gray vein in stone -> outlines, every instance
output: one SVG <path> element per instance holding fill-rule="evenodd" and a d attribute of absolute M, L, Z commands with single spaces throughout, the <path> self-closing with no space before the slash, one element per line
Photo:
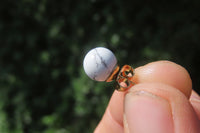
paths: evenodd
<path fill-rule="evenodd" d="M 95 58 L 95 62 L 97 69 L 99 67 L 99 63 L 98 65 L 96 54 L 94 54 Z"/>
<path fill-rule="evenodd" d="M 102 64 L 107 68 L 108 68 L 108 67 L 105 61 L 102 57 L 97 50 L 96 48 L 95 50 L 96 52 L 99 57 Z"/>

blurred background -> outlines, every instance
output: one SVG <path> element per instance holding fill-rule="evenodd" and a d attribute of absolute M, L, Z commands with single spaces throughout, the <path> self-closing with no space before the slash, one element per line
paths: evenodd
<path fill-rule="evenodd" d="M 114 89 L 112 83 L 108 83 L 96 82 L 89 79 L 83 71 L 82 62 L 85 55 L 90 49 L 99 46 L 103 46 L 112 50 L 117 57 L 119 64 L 129 64 L 135 67 L 157 60 L 171 60 L 185 67 L 189 72 L 193 81 L 193 88 L 199 92 L 200 84 L 200 55 L 200 0 L 167 1 L 129 0 L 124 1 L 120 0 L 87 0 L 83 1 L 69 0 L 20 0 L 14 1 L 8 0 L 0 1 L 0 133 L 85 133 L 92 132 L 102 116 Z"/>

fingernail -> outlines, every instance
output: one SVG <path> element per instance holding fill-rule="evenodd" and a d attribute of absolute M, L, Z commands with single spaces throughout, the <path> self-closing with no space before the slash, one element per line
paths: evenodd
<path fill-rule="evenodd" d="M 200 97 L 197 93 L 193 91 L 191 95 L 190 100 L 194 100 L 195 101 L 200 102 Z"/>
<path fill-rule="evenodd" d="M 173 133 L 173 120 L 170 105 L 168 101 L 167 100 L 148 92 L 144 91 L 138 91 L 136 92 L 129 92 L 125 97 L 124 113 L 125 120 L 124 118 L 125 124 L 125 130 L 126 132 L 135 133 Z"/>

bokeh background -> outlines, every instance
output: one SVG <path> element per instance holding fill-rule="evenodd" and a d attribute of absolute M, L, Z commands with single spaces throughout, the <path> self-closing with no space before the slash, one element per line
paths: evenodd
<path fill-rule="evenodd" d="M 193 81 L 193 88 L 199 92 L 200 84 L 200 43 L 200 0 L 176 0 L 172 1 L 140 0 L 108 0 L 76 0 L 19 0 L 15 1 L 9 0 L 0 1 L 0 133 L 85 133 L 92 132 L 102 116 L 114 89 L 111 83 L 94 82 L 87 77 L 83 71 L 82 62 L 85 54 L 91 49 L 98 46 L 103 46 L 109 48 L 116 54 L 119 64 L 129 64 L 135 67 L 157 60 L 171 60 L 185 67 L 189 72 Z"/>

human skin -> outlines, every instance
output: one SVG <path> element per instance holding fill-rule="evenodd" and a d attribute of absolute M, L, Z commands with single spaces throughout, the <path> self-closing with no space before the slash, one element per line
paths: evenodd
<path fill-rule="evenodd" d="M 135 73 L 134 80 L 136 84 L 126 92 L 122 92 L 114 91 L 107 108 L 100 122 L 96 128 L 94 132 L 97 133 L 163 133 L 200 133 L 200 98 L 198 94 L 192 89 L 192 82 L 190 77 L 186 69 L 179 65 L 172 62 L 166 61 L 157 61 L 135 69 Z"/>

